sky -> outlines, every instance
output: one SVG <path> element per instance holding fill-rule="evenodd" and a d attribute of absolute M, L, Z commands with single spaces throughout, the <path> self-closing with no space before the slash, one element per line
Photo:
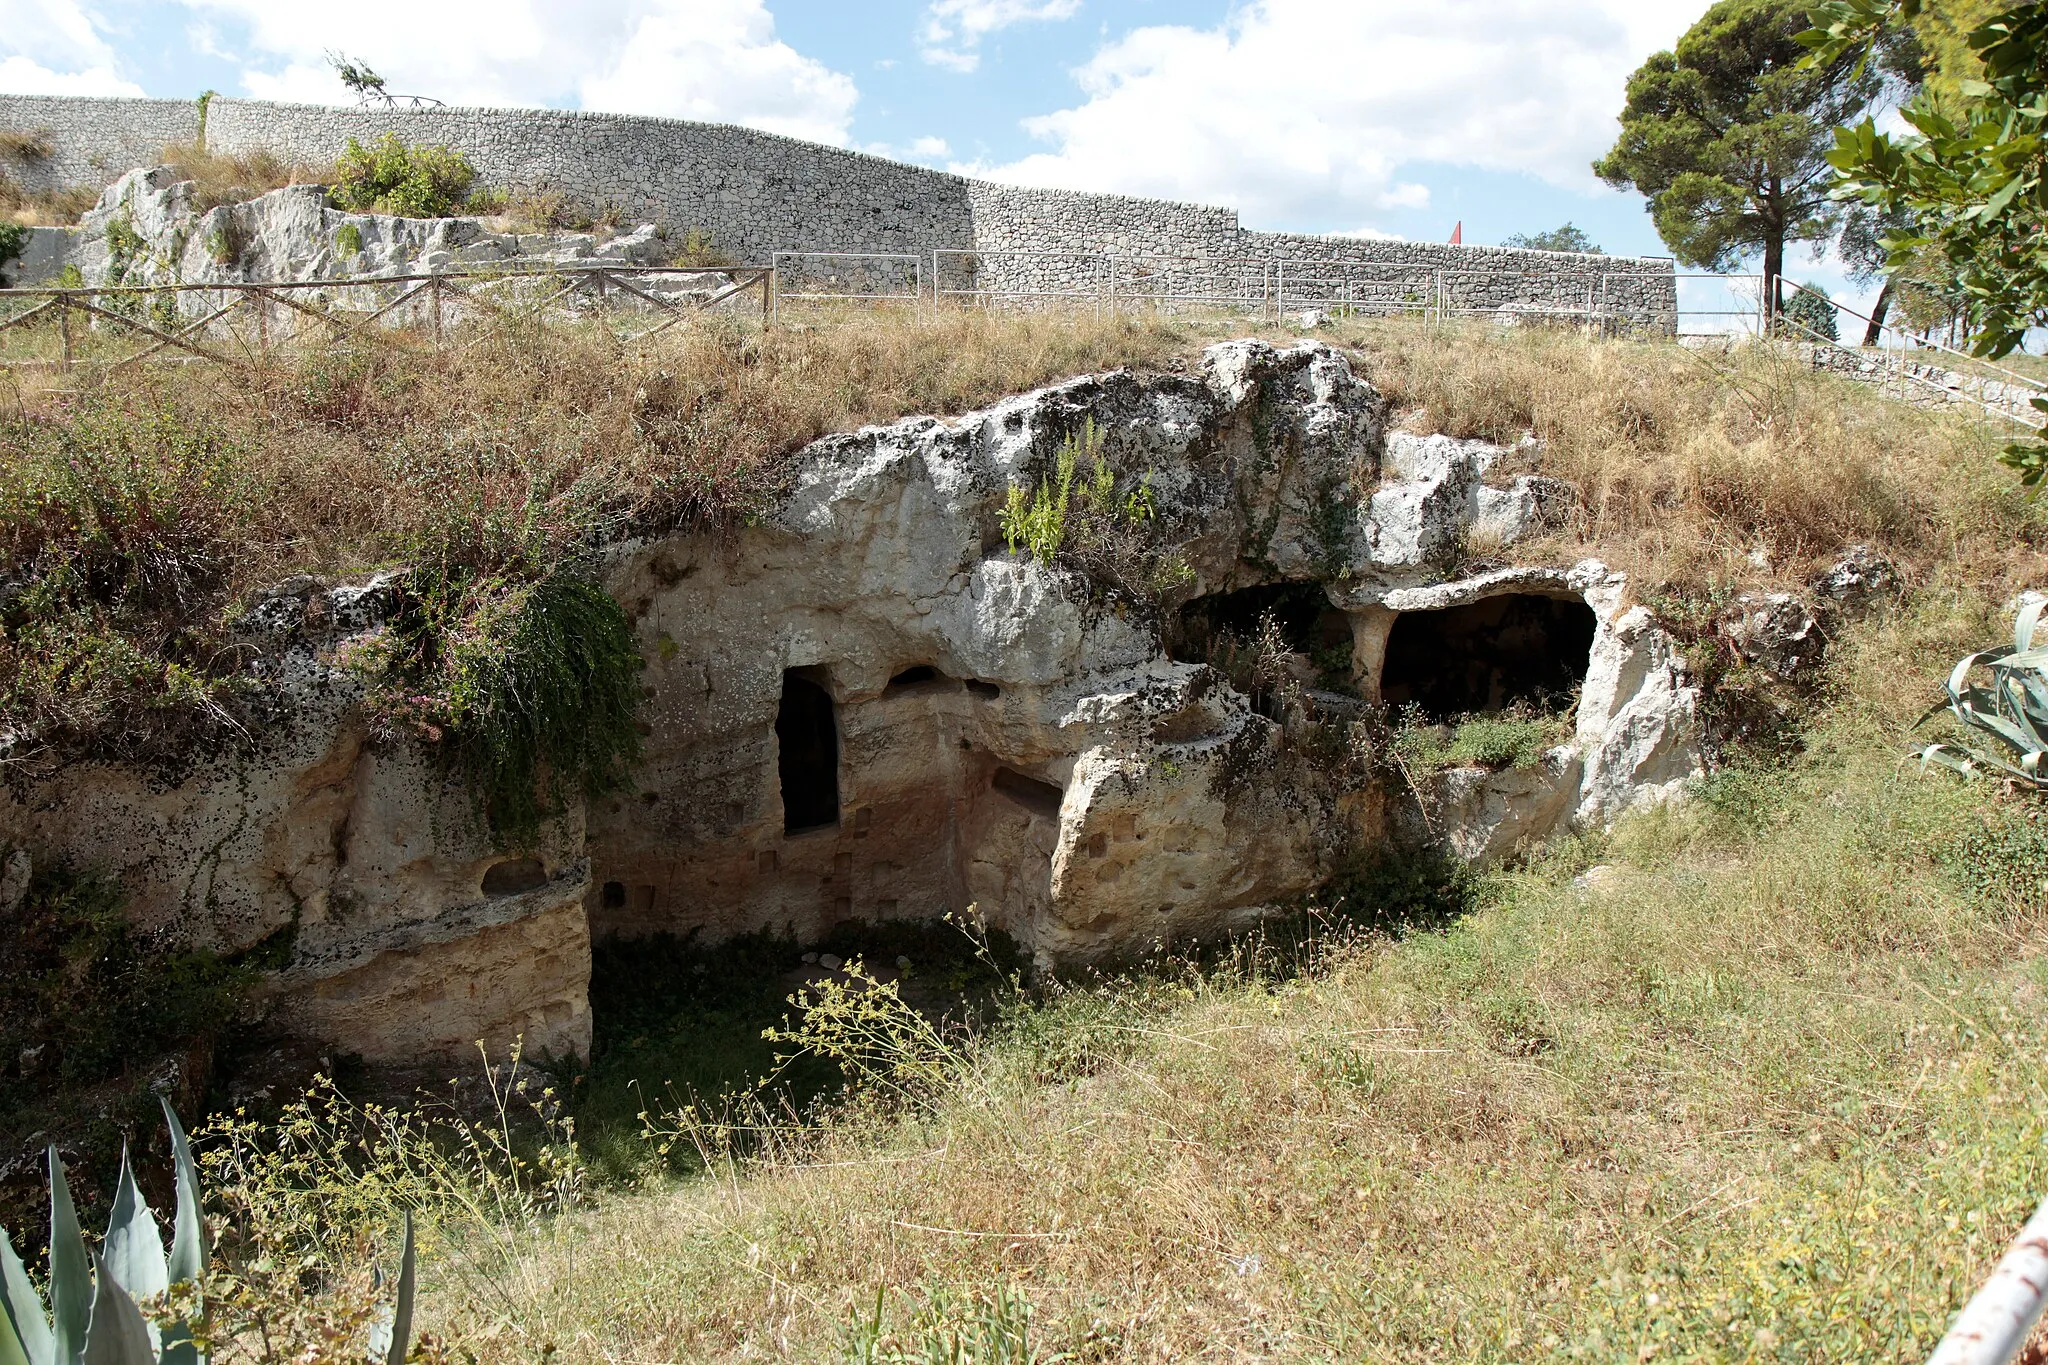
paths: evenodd
<path fill-rule="evenodd" d="M 1671 46 L 1708 0 L 575 0 L 422 0 L 391 7 L 276 0 L 0 0 L 0 92 L 195 97 L 200 91 L 319 103 L 353 103 L 326 60 L 335 51 L 374 67 L 391 89 L 455 103 L 575 108 L 732 122 L 1007 182 L 1162 197 L 1233 206 L 1247 228 L 1446 240 L 1457 223 L 1469 244 L 1576 223 L 1610 253 L 1666 255 L 1637 194 L 1607 189 L 1588 168 L 1613 143 L 1626 75 L 1654 51 Z M 1839 270 L 1800 255 L 1789 272 L 1843 292 Z"/>

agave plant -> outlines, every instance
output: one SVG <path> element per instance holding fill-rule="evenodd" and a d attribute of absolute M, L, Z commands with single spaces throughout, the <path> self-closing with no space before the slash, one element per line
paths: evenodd
<path fill-rule="evenodd" d="M 1972 777 L 1991 771 L 2048 791 L 2048 630 L 2040 629 L 2048 601 L 2036 601 L 2023 608 L 2016 617 L 2013 646 L 1971 654 L 1957 664 L 1946 684 L 1950 710 L 1965 727 L 1997 741 L 1994 749 L 1967 744 L 1933 744 L 1921 751 L 1922 764 L 1937 763 Z M 1971 677 L 1981 667 L 1989 672 L 1990 687 L 1971 685 Z"/>
<path fill-rule="evenodd" d="M 84 1241 L 62 1163 L 53 1145 L 48 1156 L 51 1202 L 48 1312 L 4 1230 L 0 1228 L 0 1365 L 205 1365 L 191 1320 L 159 1326 L 145 1317 L 137 1303 L 184 1283 L 203 1288 L 209 1259 L 196 1170 L 183 1128 L 166 1100 L 163 1104 L 173 1152 L 177 1193 L 173 1243 L 167 1255 L 155 1216 L 141 1194 L 125 1149 L 108 1230 L 96 1253 Z M 407 1215 L 394 1315 L 373 1332 L 372 1350 L 387 1365 L 402 1365 L 408 1350 L 415 1284 L 414 1230 Z"/>

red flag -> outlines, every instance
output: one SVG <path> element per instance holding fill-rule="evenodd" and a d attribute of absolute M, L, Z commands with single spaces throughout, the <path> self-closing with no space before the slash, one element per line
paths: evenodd
<path fill-rule="evenodd" d="M 1462 243 L 1462 220 L 1459 220 L 1456 224 L 1449 240 L 1449 244 L 1457 245 Z"/>

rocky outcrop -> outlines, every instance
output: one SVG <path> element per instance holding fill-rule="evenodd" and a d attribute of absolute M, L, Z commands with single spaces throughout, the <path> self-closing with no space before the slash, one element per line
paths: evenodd
<path fill-rule="evenodd" d="M 123 874 L 137 915 L 226 948 L 291 933 L 291 965 L 273 985 L 278 1020 L 375 1059 L 419 1058 L 524 1034 L 531 1050 L 587 1047 L 590 938 L 776 929 L 814 937 L 842 921 L 929 917 L 973 905 L 1051 968 L 1110 959 L 1237 926 L 1316 886 L 1340 851 L 1400 837 L 1380 782 L 1322 742 L 1386 703 L 1459 711 L 1531 696 L 1578 702 L 1573 736 L 1529 770 L 1436 774 L 1439 836 L 1465 857 L 1484 858 L 1669 797 L 1699 768 L 1695 693 L 1673 645 L 1601 564 L 1460 571 L 1476 532 L 1500 556 L 1569 513 L 1569 490 L 1532 479 L 1487 482 L 1505 452 L 1474 443 L 1386 436 L 1381 397 L 1330 347 L 1213 346 L 1198 374 L 1081 378 L 953 419 L 918 418 L 823 439 L 801 454 L 777 515 L 720 541 L 696 534 L 613 546 L 606 581 L 633 621 L 645 660 L 644 753 L 637 791 L 568 813 L 519 856 L 493 850 L 468 798 L 426 752 L 365 734 L 346 651 L 381 628 L 393 585 L 290 582 L 252 609 L 243 627 L 261 646 L 276 719 L 244 747 L 164 779 L 87 763 L 7 793 L 0 830 L 19 843 L 89 850 Z M 1119 598 L 1064 558 L 1048 564 L 1007 546 L 1000 519 L 1011 488 L 1037 488 L 1061 446 L 1092 422 L 1119 486 L 1151 489 L 1153 535 L 1174 566 L 1156 597 Z M 1250 683 L 1219 662 L 1226 627 L 1252 633 L 1263 616 L 1286 635 L 1285 686 Z"/>
<path fill-rule="evenodd" d="M 110 185 L 58 248 L 47 244 L 33 263 L 24 262 L 24 282 L 41 282 L 69 264 L 77 267 L 86 285 L 152 286 L 359 280 L 497 266 L 664 266 L 677 252 L 652 223 L 617 233 L 573 232 L 517 233 L 494 231 L 481 218 L 464 216 L 424 219 L 350 212 L 335 207 L 325 186 L 292 185 L 243 201 L 200 210 L 194 183 L 181 180 L 173 166 L 133 170 Z M 662 296 L 712 290 L 725 280 L 713 271 L 660 276 L 649 288 Z M 211 312 L 217 304 L 194 295 L 187 310 Z"/>

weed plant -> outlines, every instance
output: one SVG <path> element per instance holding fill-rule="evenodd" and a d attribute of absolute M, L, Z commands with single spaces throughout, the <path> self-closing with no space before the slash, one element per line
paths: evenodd
<path fill-rule="evenodd" d="M 181 941 L 174 929 L 132 926 L 123 915 L 123 894 L 115 883 L 90 869 L 53 861 L 33 861 L 19 903 L 0 916 L 0 1058 L 0 1148 L 13 1153 L 38 1132 L 62 1134 L 68 1151 L 96 1166 L 111 1167 L 126 1136 L 139 1126 L 146 1131 L 158 1110 L 151 1082 L 180 1087 L 193 1099 L 204 1086 L 214 1051 L 243 1010 L 264 968 L 279 966 L 288 946 L 281 937 L 232 957 Z M 0 1182 L 0 1227 L 34 1227 L 38 1191 L 12 1180 Z M 26 851 L 0 847 L 11 880 L 19 874 Z M 89 1214 L 103 1211 L 96 1191 L 84 1191 Z"/>
<path fill-rule="evenodd" d="M 1106 436 L 1089 417 L 1055 451 L 1053 470 L 1033 489 L 1012 485 L 999 521 L 1010 553 L 1024 552 L 1041 564 L 1075 571 L 1094 600 L 1144 612 L 1155 611 L 1166 591 L 1192 579 L 1192 571 L 1167 542 L 1148 476 L 1121 484 L 1104 454 Z"/>
<path fill-rule="evenodd" d="M 1476 766 L 1496 770 L 1540 765 L 1548 751 L 1571 738 L 1570 714 L 1550 713 L 1520 703 L 1500 712 L 1457 717 L 1443 724 L 1433 723 L 1416 708 L 1399 716 L 1392 747 L 1407 770 L 1418 773 L 1462 766 Z"/>

